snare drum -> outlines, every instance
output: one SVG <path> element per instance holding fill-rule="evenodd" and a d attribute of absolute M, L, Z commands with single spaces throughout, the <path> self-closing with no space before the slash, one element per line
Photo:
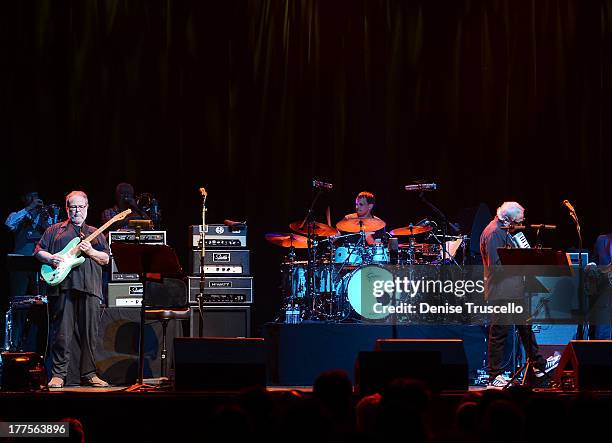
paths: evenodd
<path fill-rule="evenodd" d="M 382 310 L 382 306 L 389 304 L 389 298 L 384 296 L 378 298 L 374 294 L 374 284 L 378 281 L 385 282 L 389 281 L 393 282 L 394 278 L 392 272 L 380 265 L 369 265 L 356 269 L 348 275 L 344 277 L 342 284 L 343 294 L 350 304 L 353 310 L 364 319 L 378 320 L 386 318 L 390 314 L 386 311 L 382 312 L 376 312 Z M 377 285 L 382 285 L 385 283 L 377 283 Z M 380 306 L 376 305 L 378 302 Z"/>
<path fill-rule="evenodd" d="M 423 257 L 433 259 L 440 257 L 441 253 L 441 249 L 439 244 L 433 244 L 423 243 L 421 244 L 415 244 L 416 251 L 421 253 Z"/>
<path fill-rule="evenodd" d="M 381 244 L 375 244 L 368 247 L 368 253 L 371 263 L 375 263 L 386 264 L 390 262 L 389 255 L 389 251 L 388 247 Z"/>

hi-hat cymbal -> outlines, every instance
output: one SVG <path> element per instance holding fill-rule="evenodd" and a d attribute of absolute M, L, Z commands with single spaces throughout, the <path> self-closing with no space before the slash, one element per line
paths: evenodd
<path fill-rule="evenodd" d="M 339 221 L 336 225 L 337 229 L 344 232 L 356 233 L 361 231 L 370 232 L 376 231 L 385 227 L 386 224 L 383 220 L 375 218 L 367 218 L 363 219 L 355 218 L 349 218 Z"/>
<path fill-rule="evenodd" d="M 298 249 L 302 249 L 307 248 L 307 238 L 301 235 L 290 233 L 269 233 L 265 235 L 267 241 L 278 246 L 285 247 L 293 247 Z"/>
<path fill-rule="evenodd" d="M 413 226 L 411 225 L 406 227 L 397 228 L 391 231 L 390 230 L 390 234 L 394 236 L 411 235 L 416 235 L 428 232 L 432 230 L 432 227 L 428 226 Z"/>
<path fill-rule="evenodd" d="M 309 233 L 314 236 L 318 236 L 327 237 L 332 236 L 338 234 L 337 230 L 330 226 L 329 225 L 317 222 L 311 222 L 310 227 L 301 220 L 292 223 L 289 225 L 292 230 L 301 234 L 308 235 Z"/>

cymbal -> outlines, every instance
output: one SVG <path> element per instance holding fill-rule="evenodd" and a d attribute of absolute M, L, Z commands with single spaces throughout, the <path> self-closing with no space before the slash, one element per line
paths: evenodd
<path fill-rule="evenodd" d="M 394 229 L 389 233 L 394 236 L 411 235 L 416 235 L 428 232 L 432 230 L 432 227 L 428 226 L 408 226 Z"/>
<path fill-rule="evenodd" d="M 337 230 L 330 226 L 326 224 L 317 222 L 311 222 L 310 230 L 310 234 L 314 236 L 318 236 L 327 237 L 332 236 L 338 234 Z M 292 230 L 301 234 L 308 235 L 309 233 L 309 229 L 308 225 L 301 220 L 294 222 L 289 225 Z"/>
<path fill-rule="evenodd" d="M 298 249 L 302 249 L 307 248 L 307 237 L 301 235 L 290 233 L 269 233 L 265 235 L 267 241 L 278 246 L 285 247 L 293 247 Z"/>
<path fill-rule="evenodd" d="M 336 224 L 337 229 L 345 232 L 356 233 L 361 231 L 370 232 L 376 231 L 385 227 L 386 224 L 383 220 L 375 218 L 368 218 L 364 219 L 354 218 L 350 218 L 348 219 L 344 219 L 340 221 Z"/>

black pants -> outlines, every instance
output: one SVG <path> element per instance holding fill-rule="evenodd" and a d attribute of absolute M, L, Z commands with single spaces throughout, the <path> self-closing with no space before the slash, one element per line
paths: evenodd
<path fill-rule="evenodd" d="M 504 352 L 508 336 L 513 327 L 513 325 L 507 323 L 507 321 L 503 321 L 504 315 L 499 315 L 493 314 L 489 331 L 488 354 L 488 366 L 490 379 L 494 378 L 504 372 Z M 533 362 L 535 367 L 542 370 L 545 368 L 546 361 L 539 352 L 539 348 L 534 334 L 531 325 L 516 325 L 521 341 L 527 357 Z M 492 303 L 505 304 L 505 301 Z"/>
<path fill-rule="evenodd" d="M 94 354 L 98 333 L 99 321 L 100 299 L 94 295 L 74 290 L 60 291 L 58 296 L 49 296 L 50 322 L 50 351 L 49 356 L 51 368 L 51 375 L 66 379 L 70 358 L 78 358 L 81 378 L 89 378 L 96 374 L 96 368 Z M 70 348 L 73 339 L 78 341 L 80 348 L 80 356 L 71 355 Z"/>

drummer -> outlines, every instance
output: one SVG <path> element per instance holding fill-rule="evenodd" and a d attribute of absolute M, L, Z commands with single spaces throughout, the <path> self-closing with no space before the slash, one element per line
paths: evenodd
<path fill-rule="evenodd" d="M 358 194 L 355 200 L 355 213 L 347 214 L 342 220 L 357 219 L 374 219 L 382 221 L 380 218 L 372 214 L 373 209 L 375 205 L 375 197 L 373 193 L 365 191 Z M 364 233 L 367 245 L 372 245 L 376 243 L 381 243 L 388 238 L 384 227 L 376 231 Z"/>

